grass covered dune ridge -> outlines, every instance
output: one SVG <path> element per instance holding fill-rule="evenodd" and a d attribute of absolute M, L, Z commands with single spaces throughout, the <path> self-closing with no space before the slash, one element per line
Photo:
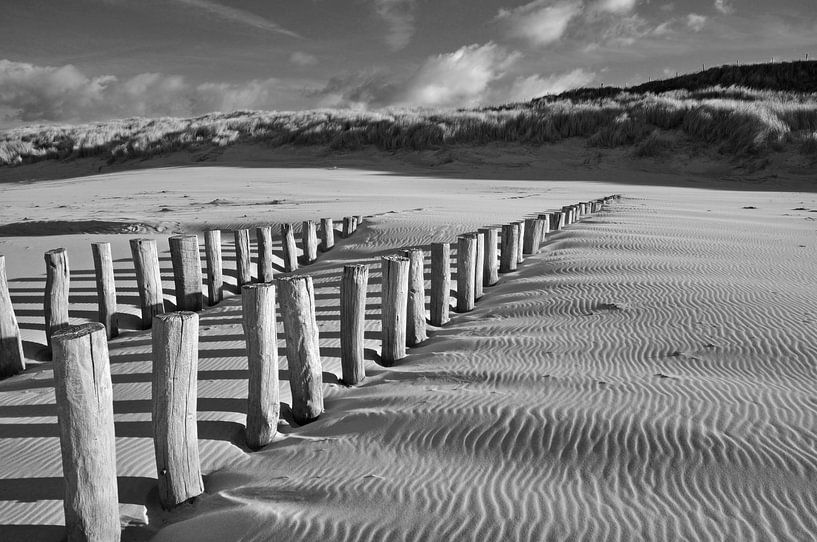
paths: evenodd
<path fill-rule="evenodd" d="M 356 150 L 371 146 L 383 150 L 425 150 L 447 145 L 501 142 L 528 144 L 554 143 L 572 137 L 586 138 L 588 146 L 605 148 L 631 146 L 635 156 L 656 156 L 683 142 L 715 146 L 719 152 L 730 155 L 756 154 L 793 148 L 805 154 L 817 156 L 817 91 L 788 90 L 784 88 L 811 88 L 801 80 L 787 81 L 784 77 L 760 79 L 764 88 L 737 85 L 700 86 L 699 82 L 717 80 L 709 71 L 691 75 L 629 89 L 582 89 L 526 102 L 486 108 L 447 110 L 422 109 L 346 110 L 316 110 L 292 112 L 243 111 L 210 114 L 194 118 L 127 119 L 77 125 L 45 125 L 14 128 L 0 132 L 0 164 L 13 165 L 43 160 L 106 156 L 110 162 L 149 157 L 174 151 L 226 146 L 238 143 L 263 143 L 273 146 L 296 145 L 319 145 L 334 150 Z M 763 65 L 766 72 L 779 66 L 778 71 L 790 64 L 807 64 L 817 73 L 816 62 Z M 743 81 L 732 72 L 728 82 Z M 757 84 L 758 78 L 746 77 L 746 83 Z"/>

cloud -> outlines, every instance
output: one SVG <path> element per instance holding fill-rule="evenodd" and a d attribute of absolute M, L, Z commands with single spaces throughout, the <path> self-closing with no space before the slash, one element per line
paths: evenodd
<path fill-rule="evenodd" d="M 414 0 L 375 0 L 375 12 L 387 23 L 389 32 L 386 38 L 387 43 L 391 49 L 395 51 L 402 49 L 408 45 L 415 31 Z"/>
<path fill-rule="evenodd" d="M 690 13 L 687 17 L 687 25 L 692 31 L 696 32 L 700 32 L 704 27 L 707 21 L 707 17 L 705 16 L 693 13 Z"/>
<path fill-rule="evenodd" d="M 497 90 L 497 103 L 503 102 L 517 102 L 528 101 L 534 98 L 550 94 L 558 94 L 567 90 L 586 86 L 594 80 L 597 74 L 578 68 L 567 73 L 553 75 L 546 77 L 535 75 L 517 77 L 509 87 Z"/>
<path fill-rule="evenodd" d="M 535 46 L 545 46 L 561 39 L 564 35 L 571 21 L 582 12 L 582 3 L 574 1 L 564 1 L 553 4 L 548 0 L 537 0 L 511 10 L 500 9 L 495 19 L 504 22 L 512 35 L 527 40 Z"/>
<path fill-rule="evenodd" d="M 300 51 L 295 51 L 290 55 L 289 60 L 291 64 L 302 67 L 314 65 L 318 63 L 318 59 L 314 55 Z"/>
<path fill-rule="evenodd" d="M 639 0 L 600 0 L 596 6 L 598 10 L 614 13 L 628 13 L 634 9 Z"/>
<path fill-rule="evenodd" d="M 223 20 L 241 24 L 263 30 L 281 34 L 296 38 L 302 37 L 294 32 L 282 27 L 274 22 L 251 12 L 244 10 L 227 6 L 211 0 L 174 0 L 175 2 L 204 11 Z"/>
<path fill-rule="evenodd" d="M 731 0 L 715 0 L 714 5 L 716 9 L 720 12 L 724 14 L 730 14 L 734 13 L 735 9 L 731 4 Z"/>

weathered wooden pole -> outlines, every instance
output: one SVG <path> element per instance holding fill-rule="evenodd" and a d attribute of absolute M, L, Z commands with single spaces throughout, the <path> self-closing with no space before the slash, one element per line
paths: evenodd
<path fill-rule="evenodd" d="M 222 265 L 221 234 L 221 230 L 209 230 L 205 232 L 205 248 L 207 264 L 208 303 L 212 306 L 222 301 L 223 297 L 223 276 Z"/>
<path fill-rule="evenodd" d="M 517 263 L 522 264 L 524 260 L 523 244 L 525 232 L 525 221 L 524 220 L 520 221 L 516 221 L 515 223 L 518 227 L 518 238 L 517 247 L 518 251 L 517 256 Z"/>
<path fill-rule="evenodd" d="M 474 289 L 474 295 L 476 301 L 484 295 L 484 273 L 485 247 L 485 235 L 481 232 L 475 232 L 475 237 L 477 242 L 476 246 L 475 261 L 474 266 L 475 270 Z"/>
<path fill-rule="evenodd" d="M 286 347 L 290 386 L 292 397 L 292 411 L 294 420 L 300 424 L 305 424 L 319 417 L 324 409 L 322 383 L 322 368 L 319 345 L 319 334 L 315 314 L 315 303 L 312 276 L 302 275 L 277 278 L 279 301 L 286 340 Z"/>
<path fill-rule="evenodd" d="M 479 232 L 483 234 L 484 240 L 484 263 L 482 272 L 483 276 L 483 287 L 495 285 L 498 281 L 498 260 L 497 243 L 498 239 L 497 229 L 492 226 L 487 228 L 480 228 Z"/>
<path fill-rule="evenodd" d="M 98 303 L 98 321 L 105 326 L 107 339 L 117 337 L 119 333 L 117 318 L 117 300 L 111 246 L 109 242 L 98 242 L 91 244 L 95 272 Z"/>
<path fill-rule="evenodd" d="M 55 332 L 52 338 L 54 357 L 54 382 L 64 482 L 64 513 L 68 541 L 120 541 L 119 503 L 117 481 L 112 386 L 106 332 L 102 323 L 89 323 L 68 327 Z"/>
<path fill-rule="evenodd" d="M 551 230 L 552 219 L 552 215 L 548 213 L 541 213 L 538 217 L 542 222 L 541 231 L 540 246 L 546 242 L 547 236 Z"/>
<path fill-rule="evenodd" d="M 275 303 L 275 284 L 268 282 L 250 284 L 242 286 L 242 321 L 245 338 L 248 362 L 248 391 L 246 429 L 245 434 L 248 447 L 252 449 L 259 449 L 270 443 L 276 434 L 280 408 Z"/>
<path fill-rule="evenodd" d="M 334 246 L 334 226 L 332 218 L 321 218 L 321 233 L 322 237 L 320 249 L 325 252 L 333 248 Z"/>
<path fill-rule="evenodd" d="M 305 264 L 310 264 L 317 260 L 317 256 L 318 244 L 316 226 L 315 222 L 311 221 L 304 221 L 303 224 L 302 234 L 303 254 L 303 259 Z"/>
<path fill-rule="evenodd" d="M 449 321 L 451 277 L 450 270 L 450 248 L 449 243 L 434 243 L 431 247 L 431 264 L 430 323 L 434 326 L 443 326 Z"/>
<path fill-rule="evenodd" d="M 200 311 L 202 307 L 202 280 L 201 261 L 197 235 L 180 235 L 172 236 L 168 239 L 174 276 L 176 303 L 177 310 L 184 311 Z"/>
<path fill-rule="evenodd" d="M 562 211 L 558 213 L 559 217 L 559 219 L 558 224 L 556 229 L 558 230 L 562 230 L 566 227 L 568 223 L 568 218 L 567 213 L 566 211 Z"/>
<path fill-rule="evenodd" d="M 250 241 L 249 229 L 239 229 L 234 232 L 234 238 L 235 250 L 237 286 L 239 290 L 244 285 L 252 282 L 251 260 Z"/>
<path fill-rule="evenodd" d="M 409 259 L 401 256 L 394 255 L 381 257 L 382 273 L 382 294 L 381 317 L 382 328 L 381 363 L 388 366 L 406 356 L 407 307 L 408 293 L 408 283 L 410 264 Z"/>
<path fill-rule="evenodd" d="M 530 218 L 525 220 L 524 225 L 523 254 L 528 255 L 534 254 L 538 251 L 537 240 L 536 219 Z"/>
<path fill-rule="evenodd" d="M 518 262 L 518 248 L 519 240 L 518 236 L 519 230 L 516 223 L 502 225 L 502 231 L 500 257 L 500 262 L 499 273 L 506 273 L 516 271 Z"/>
<path fill-rule="evenodd" d="M 404 252 L 410 263 L 409 268 L 407 310 L 407 320 L 406 343 L 409 347 L 418 345 L 427 339 L 426 326 L 425 295 L 424 262 L 424 251 L 419 248 L 412 248 Z"/>
<path fill-rule="evenodd" d="M 355 233 L 359 226 L 359 216 L 352 216 L 351 219 L 351 224 L 352 232 Z"/>
<path fill-rule="evenodd" d="M 25 359 L 19 327 L 13 307 L 8 286 L 5 268 L 5 257 L 0 254 L 0 378 L 12 376 L 25 370 Z"/>
<path fill-rule="evenodd" d="M 274 281 L 273 256 L 273 243 L 272 228 L 268 226 L 256 228 L 257 250 L 258 257 L 257 262 L 257 279 L 259 283 L 268 283 Z"/>
<path fill-rule="evenodd" d="M 169 509 L 201 494 L 204 490 L 200 467 L 197 433 L 197 380 L 199 315 L 193 312 L 183 311 L 158 315 L 154 318 L 152 334 L 153 367 L 152 376 L 152 420 L 160 502 L 163 508 Z"/>
<path fill-rule="evenodd" d="M 291 224 L 282 224 L 281 227 L 283 257 L 285 272 L 291 272 L 298 269 L 297 247 L 295 242 L 293 229 Z"/>
<path fill-rule="evenodd" d="M 158 254 L 155 239 L 131 239 L 130 244 L 136 275 L 141 307 L 141 321 L 143 329 L 150 329 L 155 315 L 165 313 L 161 276 L 158 258 Z"/>
<path fill-rule="evenodd" d="M 347 216 L 343 218 L 342 236 L 347 239 L 353 232 L 352 223 L 353 217 Z"/>
<path fill-rule="evenodd" d="M 472 234 L 460 235 L 458 239 L 457 260 L 457 311 L 462 313 L 472 311 L 475 305 L 475 287 L 477 238 Z"/>
<path fill-rule="evenodd" d="M 44 300 L 45 329 L 48 352 L 52 351 L 52 344 L 51 337 L 53 333 L 69 325 L 69 293 L 70 273 L 67 252 L 64 248 L 49 250 L 44 255 L 46 267 L 46 280 Z"/>
<path fill-rule="evenodd" d="M 366 299 L 369 269 L 368 265 L 344 265 L 340 288 L 341 303 L 340 308 L 341 348 L 342 381 L 348 385 L 355 385 L 361 382 L 365 377 L 364 348 L 364 332 Z"/>

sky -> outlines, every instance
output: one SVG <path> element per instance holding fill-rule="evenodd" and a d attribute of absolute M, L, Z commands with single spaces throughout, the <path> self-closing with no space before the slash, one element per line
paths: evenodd
<path fill-rule="evenodd" d="M 817 58 L 817 0 L 530 0 L 105 0 L 2 0 L 0 11 L 0 128 L 37 123 L 76 123 L 127 117 L 187 116 L 247 109 L 290 110 L 332 107 L 371 109 L 386 107 L 467 107 L 520 101 L 581 86 L 628 85 L 726 63 Z"/>

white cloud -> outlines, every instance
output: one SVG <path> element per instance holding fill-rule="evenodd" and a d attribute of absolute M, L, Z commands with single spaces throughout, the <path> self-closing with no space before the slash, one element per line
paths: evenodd
<path fill-rule="evenodd" d="M 720 12 L 724 14 L 730 14 L 734 13 L 735 9 L 731 4 L 731 0 L 715 0 L 714 5 L 716 9 Z"/>
<path fill-rule="evenodd" d="M 513 10 L 500 9 L 496 19 L 505 22 L 514 36 L 525 39 L 536 46 L 544 46 L 557 41 L 563 37 L 571 20 L 580 14 L 582 10 L 582 3 L 568 0 L 553 4 L 548 0 L 536 0 Z"/>
<path fill-rule="evenodd" d="M 597 5 L 598 10 L 614 13 L 626 13 L 632 11 L 635 7 L 639 0 L 600 0 Z"/>
<path fill-rule="evenodd" d="M 700 32 L 704 27 L 707 21 L 707 17 L 705 16 L 693 13 L 689 13 L 687 17 L 687 25 L 692 31 L 696 32 Z"/>
<path fill-rule="evenodd" d="M 295 51 L 290 55 L 289 60 L 294 65 L 302 67 L 309 66 L 317 64 L 318 60 L 314 55 L 300 51 Z"/>
<path fill-rule="evenodd" d="M 263 30 L 278 33 L 292 37 L 301 37 L 296 33 L 285 28 L 270 20 L 248 11 L 227 6 L 211 0 L 174 0 L 174 1 L 206 12 L 223 20 L 241 24 Z"/>
<path fill-rule="evenodd" d="M 393 51 L 399 50 L 407 46 L 413 36 L 415 28 L 414 7 L 414 0 L 375 0 L 375 9 L 377 13 L 388 25 L 388 34 L 386 38 L 387 43 Z"/>
<path fill-rule="evenodd" d="M 519 102 L 550 94 L 558 94 L 564 91 L 585 86 L 592 82 L 595 78 L 595 73 L 585 71 L 581 67 L 570 72 L 543 77 L 539 75 L 521 76 L 516 78 L 508 89 L 501 89 L 496 93 L 497 102 Z"/>

